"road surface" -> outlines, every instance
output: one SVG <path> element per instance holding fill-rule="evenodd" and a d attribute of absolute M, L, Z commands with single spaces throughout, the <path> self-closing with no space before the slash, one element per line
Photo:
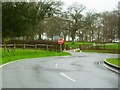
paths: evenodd
<path fill-rule="evenodd" d="M 3 88 L 118 88 L 118 73 L 113 72 L 103 66 L 102 62 L 107 58 L 115 57 L 115 58 L 119 56 L 115 54 L 110 54 L 92 53 L 74 52 L 70 51 L 70 52 L 72 55 L 71 56 L 53 57 L 42 58 L 28 59 L 20 61 L 15 62 L 4 66 L 2 68 L 2 79 L 3 77 L 2 84 Z"/>

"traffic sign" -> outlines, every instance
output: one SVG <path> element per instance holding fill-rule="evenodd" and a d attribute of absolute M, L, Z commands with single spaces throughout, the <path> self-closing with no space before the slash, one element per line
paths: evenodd
<path fill-rule="evenodd" d="M 63 44 L 64 42 L 65 41 L 61 38 L 59 38 L 58 41 L 59 44 Z"/>

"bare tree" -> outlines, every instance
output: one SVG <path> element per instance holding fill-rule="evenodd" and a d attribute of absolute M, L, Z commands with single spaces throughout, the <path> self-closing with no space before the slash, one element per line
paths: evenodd
<path fill-rule="evenodd" d="M 69 28 L 70 26 L 69 32 L 71 33 L 72 41 L 73 43 L 76 35 L 76 31 L 82 27 L 80 27 L 81 23 L 81 19 L 82 15 L 81 13 L 87 8 L 85 6 L 75 3 L 68 8 L 68 12 L 69 26 L 70 24 Z"/>
<path fill-rule="evenodd" d="M 111 41 L 118 37 L 118 26 L 117 28 L 118 23 L 118 19 L 117 12 L 115 11 L 111 12 L 105 12 L 102 14 L 102 18 L 103 30 L 102 35 L 103 33 L 104 42 L 113 42 Z"/>

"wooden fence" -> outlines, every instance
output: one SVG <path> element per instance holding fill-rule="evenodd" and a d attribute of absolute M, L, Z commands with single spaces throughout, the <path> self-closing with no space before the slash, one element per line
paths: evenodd
<path fill-rule="evenodd" d="M 60 48 L 54 45 L 42 44 L 5 44 L 0 46 L 1 47 L 5 49 L 14 49 L 18 48 L 29 49 L 40 49 L 54 51 L 60 51 Z"/>
<path fill-rule="evenodd" d="M 35 49 L 40 49 L 54 51 L 60 51 L 60 46 L 57 42 L 47 41 L 31 41 L 25 40 L 27 41 L 23 40 L 25 41 L 21 40 L 14 40 L 10 41 L 2 45 L 0 45 L 0 47 L 4 48 L 5 49 L 14 49 L 18 48 L 29 49 L 29 48 L 32 49 L 30 48 Z M 64 45 L 65 44 L 62 45 L 63 47 L 62 49 L 64 49 Z"/>

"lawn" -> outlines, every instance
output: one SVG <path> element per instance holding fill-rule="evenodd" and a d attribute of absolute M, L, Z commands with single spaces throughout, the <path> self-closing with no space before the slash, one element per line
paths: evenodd
<path fill-rule="evenodd" d="M 55 56 L 60 56 L 71 55 L 69 53 L 65 52 L 62 53 L 53 51 L 38 50 L 27 49 L 23 50 L 24 49 L 17 49 L 14 51 L 10 51 L 10 52 L 3 50 L 2 51 L 2 64 L 13 61 L 21 59 L 32 58 L 44 57 Z"/>
<path fill-rule="evenodd" d="M 79 51 L 86 52 L 91 52 L 104 53 L 113 53 L 118 54 L 120 52 L 113 50 L 76 50 L 76 52 L 81 52 Z"/>
<path fill-rule="evenodd" d="M 103 45 L 104 44 L 101 44 L 97 43 L 94 47 L 93 42 L 74 42 L 74 44 L 71 43 L 73 42 L 65 42 L 65 47 L 66 45 L 74 49 L 77 48 L 79 48 L 81 44 L 82 45 L 84 46 L 89 45 L 87 46 L 92 45 L 90 46 L 94 49 L 100 48 L 98 49 L 103 49 L 106 48 L 104 49 L 115 50 L 120 50 L 120 44 L 116 43 L 107 43 Z"/>
<path fill-rule="evenodd" d="M 116 43 L 108 43 L 106 44 L 105 45 L 105 49 L 118 50 L 120 50 L 120 44 Z M 101 48 L 104 48 L 104 45 L 97 45 Z"/>
<path fill-rule="evenodd" d="M 2 49 L 0 47 L 0 64 L 1 66 L 2 58 Z"/>
<path fill-rule="evenodd" d="M 65 47 L 67 45 L 72 48 L 79 48 L 80 45 L 89 45 L 94 43 L 91 42 L 74 42 L 74 44 L 71 43 L 73 42 L 65 42 Z"/>
<path fill-rule="evenodd" d="M 110 58 L 106 60 L 108 62 L 112 64 L 116 65 L 120 67 L 120 58 Z"/>

